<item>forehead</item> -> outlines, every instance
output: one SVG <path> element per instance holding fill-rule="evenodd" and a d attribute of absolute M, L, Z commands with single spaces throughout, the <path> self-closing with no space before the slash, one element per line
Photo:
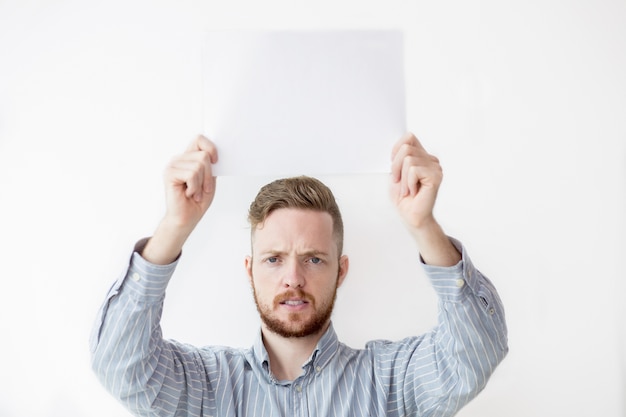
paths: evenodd
<path fill-rule="evenodd" d="M 282 250 L 293 247 L 321 250 L 328 251 L 331 246 L 336 252 L 336 242 L 334 242 L 332 217 L 328 213 L 319 211 L 288 208 L 274 210 L 263 223 L 258 225 L 252 234 L 252 245 L 258 249 L 278 249 Z"/>

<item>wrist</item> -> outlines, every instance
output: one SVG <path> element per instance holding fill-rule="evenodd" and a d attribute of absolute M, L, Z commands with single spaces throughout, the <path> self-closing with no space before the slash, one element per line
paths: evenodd
<path fill-rule="evenodd" d="M 193 229 L 189 230 L 181 225 L 170 219 L 166 216 L 158 225 L 153 235 L 148 241 L 142 251 L 141 256 L 150 263 L 158 265 L 166 265 L 171 263 L 177 259 L 181 252 L 184 244 Z"/>
<path fill-rule="evenodd" d="M 432 216 L 430 220 L 423 222 L 418 226 L 409 227 L 410 231 L 418 246 L 422 259 L 427 265 L 448 267 L 455 265 L 461 260 L 461 255 L 445 233 L 437 221 Z"/>

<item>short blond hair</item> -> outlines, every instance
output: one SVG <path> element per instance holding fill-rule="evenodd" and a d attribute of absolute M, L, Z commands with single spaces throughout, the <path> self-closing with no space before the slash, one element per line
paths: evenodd
<path fill-rule="evenodd" d="M 337 245 L 338 255 L 342 255 L 344 230 L 342 216 L 332 191 L 318 179 L 306 176 L 295 177 L 279 179 L 267 184 L 261 188 L 250 206 L 248 213 L 248 220 L 251 226 L 252 236 L 258 227 L 262 225 L 268 216 L 277 209 L 288 208 L 326 212 L 331 216 L 333 224 L 333 235 Z"/>

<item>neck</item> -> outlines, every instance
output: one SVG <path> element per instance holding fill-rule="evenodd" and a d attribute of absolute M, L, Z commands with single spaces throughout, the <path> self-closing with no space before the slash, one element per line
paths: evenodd
<path fill-rule="evenodd" d="M 269 330 L 264 325 L 262 328 L 263 342 L 270 359 L 270 370 L 276 379 L 292 381 L 302 375 L 302 365 L 309 359 L 316 347 L 319 341 L 330 325 L 330 321 L 318 333 L 303 337 L 285 338 Z"/>

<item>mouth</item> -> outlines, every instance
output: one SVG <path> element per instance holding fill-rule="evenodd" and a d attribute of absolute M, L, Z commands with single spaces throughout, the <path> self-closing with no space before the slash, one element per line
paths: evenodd
<path fill-rule="evenodd" d="M 300 312 L 308 309 L 311 304 L 312 306 L 312 300 L 305 294 L 283 294 L 283 296 L 278 298 L 276 305 L 290 312 Z"/>
<path fill-rule="evenodd" d="M 281 304 L 291 306 L 299 306 L 304 304 L 308 304 L 309 302 L 305 300 L 284 300 L 279 303 Z"/>
<path fill-rule="evenodd" d="M 308 304 L 308 302 L 304 300 L 299 299 L 297 300 L 285 300 L 279 303 L 282 305 L 293 306 L 299 306 L 303 305 Z"/>

